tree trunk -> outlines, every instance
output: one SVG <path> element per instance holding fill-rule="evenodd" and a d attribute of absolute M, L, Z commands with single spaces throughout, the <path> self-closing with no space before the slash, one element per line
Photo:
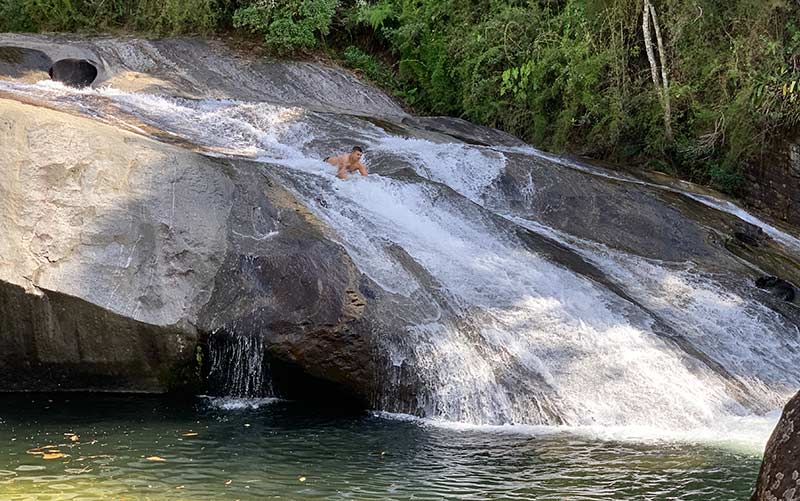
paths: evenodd
<path fill-rule="evenodd" d="M 669 142 L 673 142 L 673 135 L 671 125 L 671 107 L 669 91 L 668 70 L 666 53 L 664 47 L 663 40 L 658 23 L 655 9 L 650 0 L 643 0 L 643 21 L 642 25 L 646 50 L 651 69 L 651 75 L 652 79 L 660 98 L 664 114 L 665 137 Z M 655 33 L 660 63 L 660 76 L 659 73 L 659 66 L 655 56 L 653 45 L 650 25 L 651 19 Z"/>

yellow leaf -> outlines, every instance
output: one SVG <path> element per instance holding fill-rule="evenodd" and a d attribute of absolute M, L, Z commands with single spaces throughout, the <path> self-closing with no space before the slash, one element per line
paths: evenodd
<path fill-rule="evenodd" d="M 232 479 L 231 481 L 230 479 L 226 481 L 225 484 L 226 485 L 230 485 L 232 483 Z"/>
<path fill-rule="evenodd" d="M 49 452 L 42 455 L 43 460 L 50 460 L 63 458 L 68 456 L 67 455 L 57 451 L 53 451 L 55 452 Z"/>
<path fill-rule="evenodd" d="M 183 433 L 182 436 L 187 437 L 191 437 L 198 436 L 198 433 L 196 432 L 186 432 L 188 433 Z"/>
<path fill-rule="evenodd" d="M 158 456 L 151 456 L 144 458 L 150 461 L 161 462 L 166 462 L 166 459 L 163 458 Z"/>
<path fill-rule="evenodd" d="M 305 482 L 306 481 L 306 477 L 302 476 L 297 479 L 301 482 Z"/>

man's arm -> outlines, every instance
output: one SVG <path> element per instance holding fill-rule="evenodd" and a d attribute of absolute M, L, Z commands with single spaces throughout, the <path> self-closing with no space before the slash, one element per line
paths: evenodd
<path fill-rule="evenodd" d="M 368 174 L 368 172 L 365 166 L 362 162 L 359 161 L 357 165 L 357 169 L 362 176 L 367 176 Z"/>
<path fill-rule="evenodd" d="M 341 179 L 347 179 L 347 170 L 344 165 L 338 165 L 337 168 L 337 177 Z"/>

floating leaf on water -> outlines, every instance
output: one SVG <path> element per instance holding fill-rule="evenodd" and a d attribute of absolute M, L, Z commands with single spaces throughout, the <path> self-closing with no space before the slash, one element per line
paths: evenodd
<path fill-rule="evenodd" d="M 151 456 L 144 458 L 150 461 L 161 462 L 166 462 L 166 459 L 163 458 L 158 456 Z"/>
<path fill-rule="evenodd" d="M 226 481 L 225 484 L 226 485 L 230 485 L 232 482 L 232 480 L 230 479 Z"/>
<path fill-rule="evenodd" d="M 185 437 L 191 437 L 198 436 L 198 433 L 196 432 L 189 432 L 181 434 L 183 435 L 181 436 Z"/>
<path fill-rule="evenodd" d="M 54 451 L 52 452 L 48 452 L 42 455 L 42 459 L 47 460 L 51 460 L 63 458 L 69 456 L 66 454 L 62 453 L 58 451 Z"/>
<path fill-rule="evenodd" d="M 45 453 L 45 452 L 43 449 L 39 448 L 33 448 L 26 451 L 27 454 L 36 455 L 41 455 Z"/>
<path fill-rule="evenodd" d="M 298 478 L 299 483 L 300 482 L 304 482 L 306 481 L 306 477 L 304 476 L 302 476 Z"/>

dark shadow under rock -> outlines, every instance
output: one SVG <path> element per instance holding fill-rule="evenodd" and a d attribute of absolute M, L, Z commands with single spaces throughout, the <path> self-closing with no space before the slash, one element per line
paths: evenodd
<path fill-rule="evenodd" d="M 44 79 L 46 73 L 52 64 L 51 59 L 44 53 L 38 50 L 9 46 L 0 47 L 0 75 L 6 78 L 28 82 L 33 82 Z"/>
<path fill-rule="evenodd" d="M 0 281 L 0 368 L 0 388 L 4 391 L 133 391 L 138 392 L 193 391 L 199 383 L 200 374 L 196 359 L 197 333 L 190 326 L 158 326 L 140 322 L 114 313 L 81 299 L 57 292 L 41 290 L 30 292 L 17 285 Z"/>
<path fill-rule="evenodd" d="M 62 83 L 69 86 L 81 88 L 86 87 L 92 84 L 98 75 L 97 67 L 90 61 L 83 59 L 62 59 L 54 63 L 48 72 L 51 79 Z"/>

